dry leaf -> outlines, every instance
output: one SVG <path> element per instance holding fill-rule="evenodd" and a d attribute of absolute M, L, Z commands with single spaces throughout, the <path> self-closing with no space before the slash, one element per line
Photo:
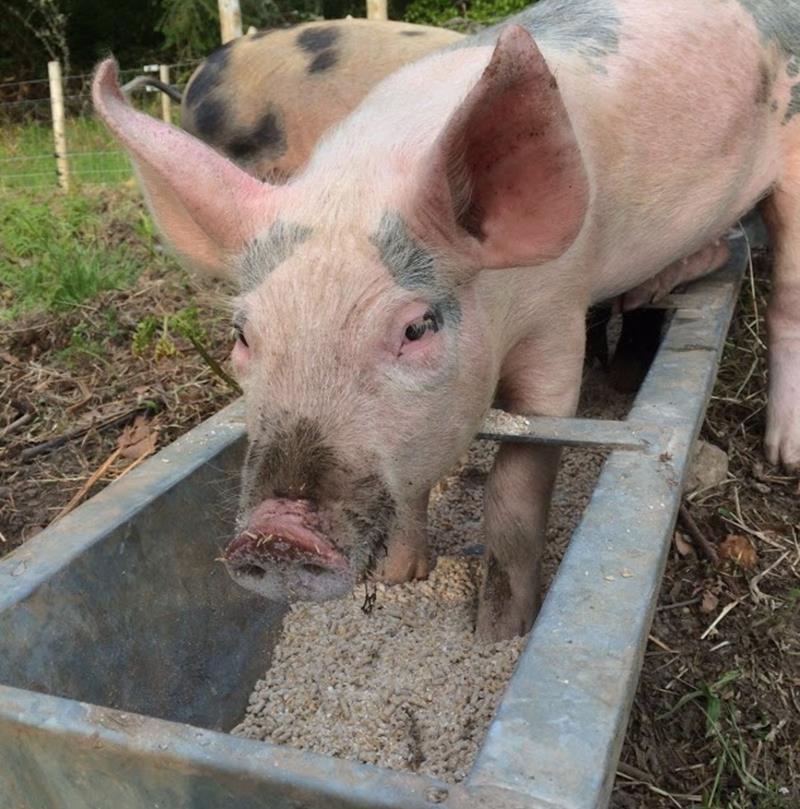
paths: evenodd
<path fill-rule="evenodd" d="M 719 601 L 718 597 L 710 591 L 704 591 L 700 608 L 703 613 L 710 613 L 716 610 Z"/>
<path fill-rule="evenodd" d="M 674 542 L 678 553 L 682 556 L 687 556 L 693 550 L 693 546 L 688 541 L 685 535 L 680 532 L 676 531 L 674 535 Z"/>
<path fill-rule="evenodd" d="M 154 452 L 157 444 L 158 433 L 143 415 L 137 415 L 132 424 L 124 428 L 118 439 L 118 446 L 123 457 L 134 460 Z"/>
<path fill-rule="evenodd" d="M 719 548 L 719 554 L 721 559 L 730 559 L 743 568 L 749 570 L 753 569 L 756 565 L 758 560 L 757 552 L 749 540 L 744 536 L 740 535 L 730 534 L 726 538 L 721 544 Z"/>

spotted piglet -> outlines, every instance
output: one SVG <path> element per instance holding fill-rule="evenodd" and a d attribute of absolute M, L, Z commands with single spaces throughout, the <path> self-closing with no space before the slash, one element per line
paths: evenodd
<path fill-rule="evenodd" d="M 326 599 L 341 595 L 366 576 L 401 581 L 427 573 L 425 518 L 429 489 L 466 449 L 496 393 L 511 412 L 565 417 L 574 414 L 580 385 L 586 309 L 591 303 L 636 288 L 678 260 L 708 246 L 755 203 L 762 199 L 777 249 L 769 321 L 771 379 L 766 450 L 771 461 L 800 466 L 800 2 L 791 0 L 544 0 L 508 22 L 398 71 L 378 86 L 355 112 L 321 141 L 304 171 L 283 187 L 262 184 L 191 136 L 131 110 L 118 91 L 114 62 L 101 64 L 93 87 L 97 109 L 134 158 L 154 217 L 177 253 L 201 271 L 228 274 L 239 283 L 233 363 L 245 391 L 249 439 L 237 532 L 226 553 L 230 571 L 241 583 L 273 598 Z M 551 447 L 503 445 L 488 481 L 485 501 L 486 565 L 478 618 L 479 636 L 494 640 L 529 630 L 538 608 L 544 528 L 560 451 Z"/>
<path fill-rule="evenodd" d="M 300 24 L 289 28 L 259 32 L 236 39 L 208 56 L 193 73 L 181 103 L 181 124 L 183 128 L 215 147 L 254 176 L 274 182 L 284 181 L 305 163 L 323 132 L 349 114 L 379 81 L 406 64 L 462 39 L 462 35 L 449 30 L 398 22 L 345 19 Z"/>

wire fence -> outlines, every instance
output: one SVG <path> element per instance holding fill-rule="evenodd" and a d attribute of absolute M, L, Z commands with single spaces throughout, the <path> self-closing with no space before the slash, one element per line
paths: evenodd
<path fill-rule="evenodd" d="M 0 192 L 23 189 L 65 186 L 65 178 L 60 175 L 56 151 L 54 110 L 50 80 L 43 79 L 24 82 L 0 83 Z M 70 185 L 119 183 L 133 175 L 127 157 L 99 119 L 94 114 L 91 102 L 91 73 L 62 77 L 65 143 L 62 166 L 66 166 Z M 163 117 L 162 92 L 142 89 L 131 95 L 135 106 L 157 117 Z M 171 84 L 182 91 L 198 61 L 167 65 Z M 146 72 L 144 66 L 120 71 L 120 83 L 124 84 Z M 179 119 L 179 104 L 172 103 L 169 115 L 175 124 Z M 159 73 L 149 69 L 148 74 L 158 77 Z"/>

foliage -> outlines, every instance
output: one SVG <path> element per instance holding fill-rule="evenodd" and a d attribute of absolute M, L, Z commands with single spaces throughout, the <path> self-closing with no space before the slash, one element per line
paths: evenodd
<path fill-rule="evenodd" d="M 450 24 L 459 20 L 472 23 L 493 24 L 512 14 L 519 12 L 530 4 L 530 0 L 413 0 L 406 8 L 405 19 L 409 22 L 420 24 L 439 25 Z"/>
<path fill-rule="evenodd" d="M 102 214 L 102 198 L 79 195 L 58 197 L 43 201 L 28 194 L 15 194 L 4 199 L 0 208 L 0 320 L 10 319 L 31 308 L 59 311 L 75 307 L 102 291 L 128 285 L 137 277 L 141 267 L 141 258 L 124 243 L 110 243 L 108 236 L 109 217 Z M 115 216 L 141 222 L 144 213 L 135 204 L 130 203 L 115 212 Z"/>
<path fill-rule="evenodd" d="M 163 12 L 156 27 L 164 36 L 164 46 L 182 60 L 201 58 L 219 47 L 219 20 L 217 0 L 162 0 Z M 242 0 L 241 7 L 244 31 L 251 25 L 259 29 L 270 28 L 322 17 L 322 0 Z"/>
<path fill-rule="evenodd" d="M 61 0 L 4 0 L 2 17 L 4 21 L 3 35 L 0 39 L 0 80 L 4 79 L 8 70 L 19 71 L 24 74 L 38 68 L 41 75 L 46 75 L 46 61 L 59 60 L 66 73 L 70 66 L 70 50 L 67 31 L 68 17 Z"/>

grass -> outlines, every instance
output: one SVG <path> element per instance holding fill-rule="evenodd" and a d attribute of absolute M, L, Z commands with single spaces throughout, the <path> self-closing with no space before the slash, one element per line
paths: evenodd
<path fill-rule="evenodd" d="M 137 201 L 120 194 L 57 195 L 29 192 L 11 194 L 0 203 L 0 322 L 8 322 L 31 310 L 58 312 L 80 305 L 106 290 L 118 289 L 132 284 L 147 263 L 158 259 L 151 225 Z M 121 229 L 132 227 L 135 239 L 120 238 Z"/>
<path fill-rule="evenodd" d="M 55 188 L 58 184 L 49 98 L 0 104 L 0 191 Z M 67 154 L 71 184 L 76 185 L 117 183 L 133 176 L 128 158 L 100 120 L 92 116 L 88 94 L 84 92 L 72 98 L 66 117 Z M 136 96 L 135 105 L 139 109 L 160 117 L 160 96 L 156 93 L 144 93 Z M 179 105 L 172 105 L 173 120 L 177 121 Z M 130 79 L 140 71 L 127 71 Z"/>

